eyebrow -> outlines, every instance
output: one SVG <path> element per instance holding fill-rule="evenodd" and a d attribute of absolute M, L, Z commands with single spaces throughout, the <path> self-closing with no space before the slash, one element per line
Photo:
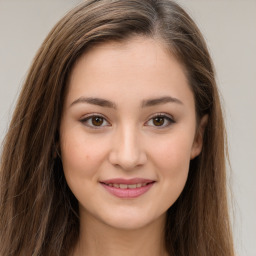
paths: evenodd
<path fill-rule="evenodd" d="M 165 96 L 163 97 L 151 99 L 143 100 L 141 105 L 142 109 L 144 107 L 148 107 L 162 104 L 171 103 L 177 103 L 182 105 L 183 103 L 179 99 L 169 96 Z"/>
<path fill-rule="evenodd" d="M 81 97 L 71 103 L 70 107 L 76 104 L 81 103 L 86 103 L 99 106 L 104 107 L 110 108 L 117 109 L 117 105 L 114 103 L 108 100 L 100 98 L 90 97 Z M 163 104 L 170 103 L 176 103 L 182 105 L 183 105 L 182 101 L 179 100 L 179 99 L 169 96 L 164 96 L 159 98 L 155 98 L 144 100 L 143 99 L 141 106 L 142 108 L 147 107 Z"/>
<path fill-rule="evenodd" d="M 116 109 L 117 108 L 116 104 L 108 100 L 102 99 L 103 98 L 87 97 L 89 98 L 84 97 L 80 97 L 71 104 L 70 107 L 76 104 L 81 103 L 86 103 L 94 105 L 99 105 L 97 106 L 112 108 Z"/>

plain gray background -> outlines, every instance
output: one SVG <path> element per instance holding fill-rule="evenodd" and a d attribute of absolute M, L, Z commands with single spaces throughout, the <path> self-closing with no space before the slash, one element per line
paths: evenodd
<path fill-rule="evenodd" d="M 216 67 L 217 79 L 222 97 L 228 133 L 230 156 L 232 168 L 230 178 L 234 195 L 234 217 L 233 221 L 235 242 L 237 250 L 237 255 L 246 256 L 256 256 L 256 188 L 255 184 L 256 178 L 256 61 L 256 0 L 177 0 L 194 19 L 205 36 Z M 71 8 L 82 1 L 74 0 L 0 0 L 0 142 L 3 140 L 18 94 L 34 55 L 45 37 L 54 24 Z"/>

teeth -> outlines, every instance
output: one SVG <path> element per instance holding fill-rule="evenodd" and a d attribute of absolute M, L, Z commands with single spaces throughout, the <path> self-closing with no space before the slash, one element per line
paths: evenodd
<path fill-rule="evenodd" d="M 139 183 L 137 184 L 107 184 L 108 186 L 117 188 L 126 189 L 133 189 L 142 187 L 147 185 L 147 183 Z"/>
<path fill-rule="evenodd" d="M 130 189 L 132 189 L 136 188 L 136 184 L 131 184 L 133 185 L 128 185 L 129 190 Z"/>
<path fill-rule="evenodd" d="M 123 189 L 127 189 L 128 185 L 126 184 L 120 184 L 120 188 Z"/>

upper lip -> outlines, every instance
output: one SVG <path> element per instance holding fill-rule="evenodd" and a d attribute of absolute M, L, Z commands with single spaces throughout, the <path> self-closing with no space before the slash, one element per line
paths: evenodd
<path fill-rule="evenodd" d="M 101 183 L 110 184 L 127 184 L 127 185 L 143 183 L 150 183 L 154 182 L 154 180 L 141 178 L 133 178 L 129 179 L 119 178 L 116 178 L 112 179 L 104 180 L 100 181 Z"/>

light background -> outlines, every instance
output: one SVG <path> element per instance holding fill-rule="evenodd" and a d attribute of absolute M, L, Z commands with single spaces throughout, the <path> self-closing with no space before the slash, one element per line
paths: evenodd
<path fill-rule="evenodd" d="M 222 95 L 228 132 L 230 156 L 232 166 L 231 181 L 234 193 L 234 230 L 235 244 L 238 256 L 256 256 L 256 132 L 256 0 L 177 0 L 194 19 L 205 36 L 216 67 L 218 84 Z M 3 140 L 18 94 L 34 55 L 45 37 L 54 24 L 71 8 L 82 1 L 78 0 L 0 0 L 0 142 Z"/>

